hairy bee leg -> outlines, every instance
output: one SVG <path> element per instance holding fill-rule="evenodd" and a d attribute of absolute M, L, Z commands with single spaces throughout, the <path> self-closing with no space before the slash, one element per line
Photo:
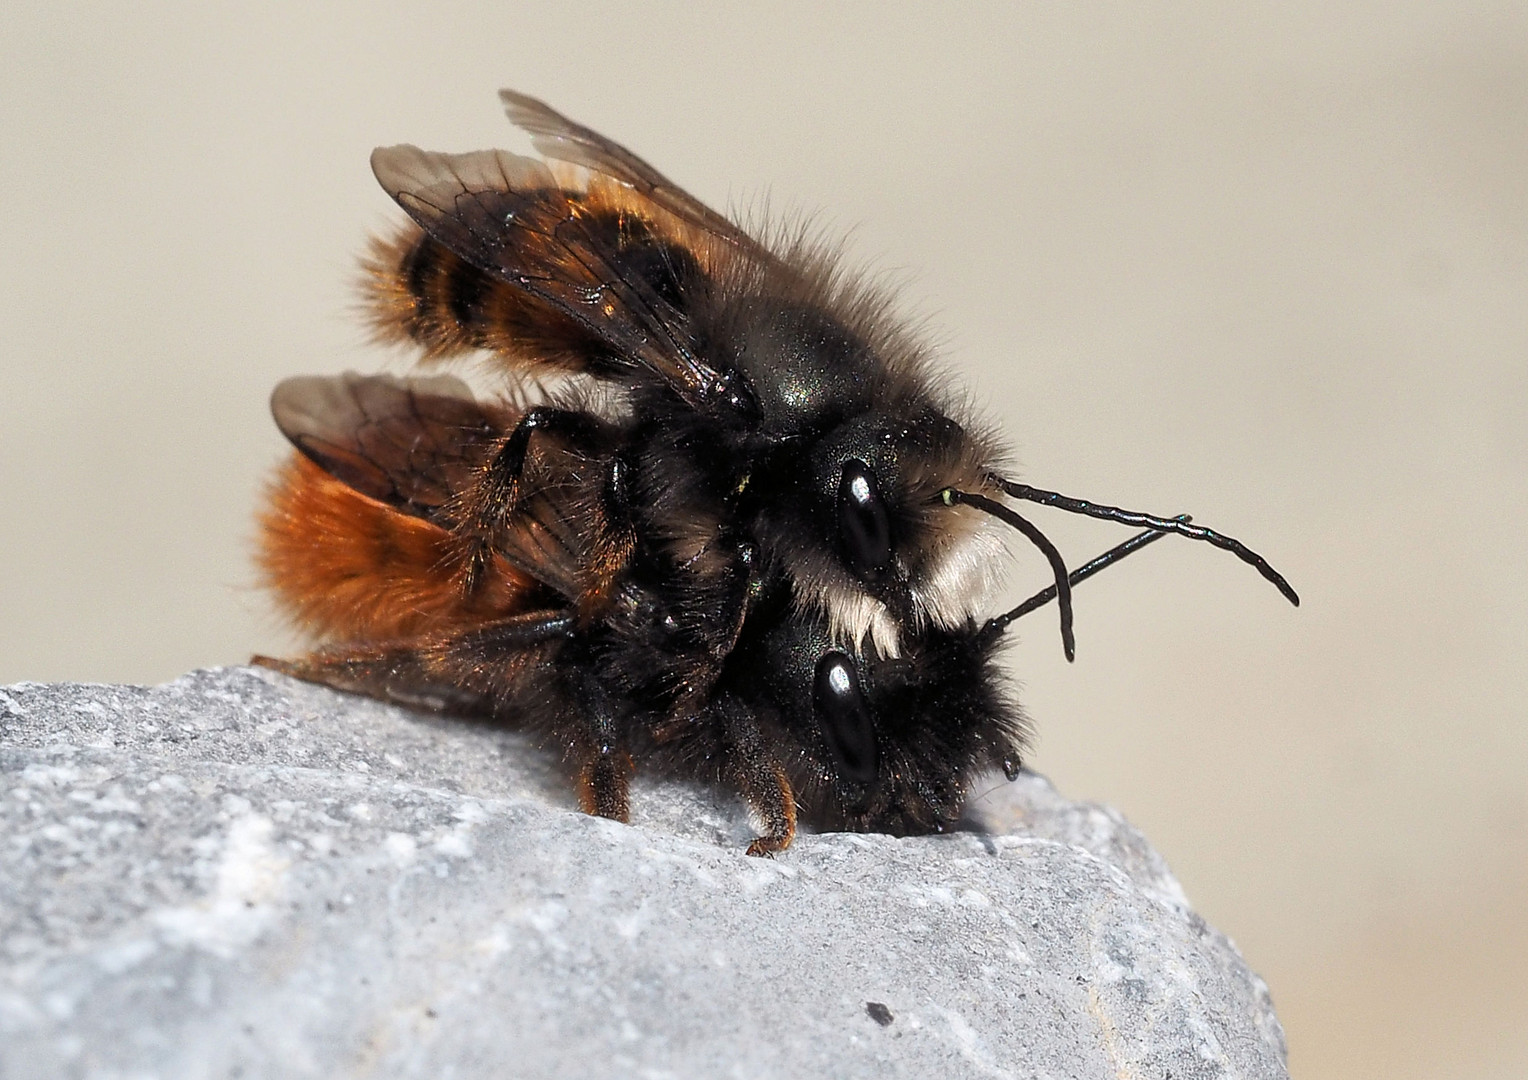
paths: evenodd
<path fill-rule="evenodd" d="M 576 437 L 589 437 L 598 431 L 598 423 L 584 413 L 548 406 L 538 406 L 525 411 L 513 430 L 481 470 L 477 484 L 463 496 L 459 512 L 459 534 L 464 547 L 459 583 L 461 595 L 470 596 L 474 593 L 492 557 L 492 539 L 498 526 L 519 501 L 519 488 L 532 435 L 538 431 L 567 434 Z"/>
<path fill-rule="evenodd" d="M 629 822 L 629 782 L 635 768 L 629 754 L 617 751 L 600 754 L 582 766 L 578 779 L 578 795 L 581 808 L 585 813 L 625 823 Z"/>
<path fill-rule="evenodd" d="M 725 611 L 712 621 L 715 634 L 707 634 L 702 654 L 697 648 L 688 676 L 671 712 L 676 717 L 689 715 L 703 707 L 721 675 L 723 663 L 732 652 L 740 637 L 750 609 L 760 586 L 756 548 L 747 541 L 726 541 L 735 559 L 733 565 L 734 587 L 728 589 L 731 610 Z"/>
<path fill-rule="evenodd" d="M 761 768 L 750 770 L 744 777 L 744 793 L 749 805 L 765 826 L 765 834 L 756 838 L 749 844 L 746 853 L 751 856 L 770 856 L 789 847 L 795 835 L 797 815 L 793 789 L 783 767 L 777 763 L 761 764 Z"/>
<path fill-rule="evenodd" d="M 617 578 L 630 559 L 637 546 L 637 528 L 632 515 L 630 496 L 626 486 L 626 466 L 619 456 L 611 458 L 607 469 L 601 503 L 601 513 L 591 525 L 589 551 L 577 605 L 581 621 L 591 623 L 609 601 Z"/>
<path fill-rule="evenodd" d="M 622 822 L 629 822 L 629 783 L 634 771 L 634 763 L 624 744 L 622 717 L 618 715 L 614 699 L 590 671 L 575 667 L 569 678 L 570 696 L 586 719 L 582 737 L 576 739 L 573 750 L 577 757 L 577 786 L 580 805 L 586 813 Z"/>
<path fill-rule="evenodd" d="M 797 821 L 797 810 L 792 785 L 782 765 L 767 753 L 762 735 L 753 717 L 735 703 L 723 701 L 718 708 L 728 729 L 731 743 L 728 768 L 749 808 L 764 826 L 764 833 L 749 844 L 746 853 L 751 856 L 770 856 L 789 847 L 794 838 Z"/>
<path fill-rule="evenodd" d="M 742 587 L 736 590 L 737 600 L 736 609 L 723 625 L 729 628 L 710 646 L 713 658 L 719 662 L 731 653 L 741 635 L 752 601 L 760 587 L 756 551 L 752 543 L 740 540 L 735 547 L 737 572 Z"/>

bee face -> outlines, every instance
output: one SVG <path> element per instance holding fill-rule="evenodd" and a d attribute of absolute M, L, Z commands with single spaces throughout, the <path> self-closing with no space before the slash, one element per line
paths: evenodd
<path fill-rule="evenodd" d="M 906 635 L 928 625 L 948 629 L 961 627 L 987 609 L 1003 583 L 1008 553 L 1003 527 L 988 516 L 941 502 L 940 491 L 954 483 L 982 487 L 984 446 L 959 424 L 925 404 L 913 415 L 871 411 L 847 418 L 824 432 L 803 452 L 790 445 L 785 461 L 776 468 L 777 483 L 760 483 L 759 536 L 776 555 L 795 588 L 799 605 L 824 614 L 836 645 L 854 654 L 871 644 L 883 657 L 899 656 Z"/>
<path fill-rule="evenodd" d="M 782 744 L 794 748 L 793 766 L 800 801 L 818 820 L 842 827 L 904 833 L 948 828 L 959 816 L 970 776 L 1015 758 L 1024 738 L 1023 724 L 993 663 L 993 646 L 969 627 L 957 633 L 934 631 L 917 636 L 899 658 L 882 657 L 872 649 L 857 656 L 836 647 L 822 619 L 789 618 L 771 625 L 756 654 L 744 643 L 727 682 L 748 698 L 750 707 L 779 717 Z"/>
<path fill-rule="evenodd" d="M 896 655 L 904 633 L 928 623 L 953 629 L 985 611 L 1002 582 L 1005 550 L 999 525 L 967 510 L 941 504 L 939 494 L 948 485 L 991 491 L 987 477 L 1004 455 L 992 439 L 954 420 L 928 388 L 921 345 L 884 317 L 883 300 L 844 294 L 809 274 L 802 279 L 751 281 L 765 292 L 727 298 L 698 314 L 711 316 L 701 339 L 718 343 L 730 366 L 747 380 L 759 412 L 743 453 L 756 532 L 793 581 L 801 604 L 826 614 L 839 645 L 854 653 L 870 640 L 883 654 Z"/>

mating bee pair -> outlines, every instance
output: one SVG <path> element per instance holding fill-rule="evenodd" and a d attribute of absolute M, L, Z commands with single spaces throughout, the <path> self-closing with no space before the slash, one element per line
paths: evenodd
<path fill-rule="evenodd" d="M 503 91 L 505 108 L 547 160 L 490 151 L 448 156 L 401 145 L 374 152 L 373 172 L 414 223 L 374 248 L 367 263 L 373 321 L 382 338 L 416 345 L 428 362 L 487 351 L 511 388 L 500 401 L 479 401 L 452 376 L 300 378 L 279 385 L 271 402 L 278 425 L 300 451 L 273 484 L 262 518 L 260 567 L 287 614 L 330 645 L 297 661 L 260 661 L 301 678 L 394 700 L 494 715 L 532 731 L 567 757 L 586 811 L 624 820 L 633 763 L 736 787 L 764 826 L 750 854 L 789 846 L 799 813 L 819 827 L 934 832 L 957 821 L 973 776 L 991 768 L 1017 775 L 1025 725 L 993 657 L 1006 625 L 1054 597 L 1071 657 L 1070 585 L 1167 531 L 1210 541 L 1250 562 L 1297 604 L 1285 580 L 1239 542 L 1189 523 L 1096 505 L 1004 480 L 999 442 L 966 422 L 934 388 L 925 348 L 891 315 L 886 297 L 844 274 L 831 253 L 799 236 L 760 240 L 694 199 L 626 150 L 524 95 Z M 1146 528 L 1075 573 L 1038 529 L 1001 500 L 1007 495 Z M 1001 576 L 1009 526 L 1046 554 L 1056 584 L 1018 608 L 985 621 Z"/>

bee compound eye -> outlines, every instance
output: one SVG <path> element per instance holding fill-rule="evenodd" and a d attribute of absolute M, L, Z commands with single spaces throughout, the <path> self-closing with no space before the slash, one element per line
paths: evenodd
<path fill-rule="evenodd" d="M 833 651 L 824 655 L 817 665 L 814 683 L 813 698 L 816 717 L 834 758 L 841 779 L 868 786 L 876 780 L 878 773 L 878 751 L 875 730 L 868 705 L 863 695 L 854 661 L 843 652 Z"/>
<path fill-rule="evenodd" d="M 839 533 L 842 551 L 850 567 L 858 577 L 875 580 L 889 567 L 892 557 L 892 546 L 889 516 L 874 472 L 869 465 L 859 459 L 849 459 L 843 464 L 838 497 Z"/>

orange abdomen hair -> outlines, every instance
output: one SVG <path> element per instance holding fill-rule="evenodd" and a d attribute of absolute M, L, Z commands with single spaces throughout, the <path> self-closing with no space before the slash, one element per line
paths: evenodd
<path fill-rule="evenodd" d="M 536 586 L 497 558 L 470 599 L 462 598 L 454 573 L 457 563 L 450 533 L 437 525 L 397 511 L 348 487 L 300 454 L 293 454 L 270 484 L 259 520 L 257 562 L 264 584 L 275 596 L 284 614 L 315 638 L 338 642 L 381 642 L 468 629 L 525 610 Z"/>

